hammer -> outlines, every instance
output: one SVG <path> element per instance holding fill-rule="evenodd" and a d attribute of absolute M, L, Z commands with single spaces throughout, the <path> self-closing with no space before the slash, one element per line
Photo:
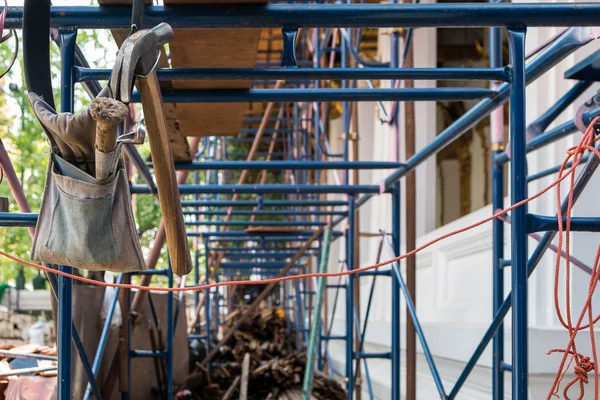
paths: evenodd
<path fill-rule="evenodd" d="M 151 29 L 136 31 L 124 41 L 118 53 L 109 83 L 110 90 L 116 99 L 124 103 L 129 103 L 136 78 L 141 97 L 158 191 L 159 200 L 164 222 L 170 259 L 173 272 L 178 275 L 185 275 L 191 272 L 192 266 L 189 247 L 171 150 L 161 92 L 155 69 L 159 54 L 158 47 L 170 42 L 173 37 L 173 30 L 168 24 L 162 23 Z"/>
<path fill-rule="evenodd" d="M 106 154 L 115 151 L 117 143 L 118 126 L 127 116 L 129 112 L 128 107 L 120 101 L 106 97 L 98 97 L 91 102 L 90 109 L 90 113 L 92 117 L 96 122 L 96 147 L 98 151 L 96 159 L 96 178 L 101 181 L 108 179 L 111 173 L 111 167 L 114 157 Z"/>

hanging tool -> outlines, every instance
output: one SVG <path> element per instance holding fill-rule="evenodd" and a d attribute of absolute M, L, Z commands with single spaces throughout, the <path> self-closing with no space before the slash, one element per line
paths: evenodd
<path fill-rule="evenodd" d="M 137 77 L 137 85 L 141 95 L 145 121 L 148 131 L 149 140 L 152 160 L 155 166 L 156 180 L 161 209 L 165 226 L 167 241 L 173 272 L 179 275 L 187 275 L 192 269 L 191 256 L 185 228 L 175 171 L 167 129 L 166 119 L 162 101 L 162 97 L 155 69 L 160 54 L 158 47 L 170 42 L 173 37 L 173 30 L 168 24 L 162 23 L 151 29 L 135 31 L 124 41 L 117 55 L 114 69 L 110 79 L 109 86 L 115 99 L 127 104 L 131 101 L 132 90 Z"/>
<path fill-rule="evenodd" d="M 90 106 L 90 113 L 92 117 L 96 122 L 96 152 L 95 167 L 96 179 L 102 181 L 106 180 L 110 177 L 112 170 L 112 166 L 118 158 L 117 146 L 118 126 L 127 116 L 129 112 L 129 108 L 121 102 L 110 98 L 104 98 L 100 97 L 93 100 Z"/>

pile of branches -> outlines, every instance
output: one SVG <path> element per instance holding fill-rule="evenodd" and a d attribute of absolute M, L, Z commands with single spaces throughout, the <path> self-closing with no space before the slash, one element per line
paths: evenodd
<path fill-rule="evenodd" d="M 306 353 L 304 348 L 296 348 L 296 332 L 292 324 L 285 319 L 280 309 L 265 308 L 258 311 L 235 331 L 234 335 L 212 360 L 210 371 L 198 363 L 194 372 L 188 377 L 185 387 L 178 393 L 177 400 L 223 400 L 240 398 L 241 391 L 247 391 L 247 400 L 282 400 L 300 397 L 306 364 Z M 338 382 L 316 371 L 313 381 L 312 398 L 319 400 L 346 400 L 346 392 Z M 238 310 L 229 315 L 225 323 L 225 331 L 234 326 L 243 310 Z M 247 366 L 243 366 L 246 357 Z"/>

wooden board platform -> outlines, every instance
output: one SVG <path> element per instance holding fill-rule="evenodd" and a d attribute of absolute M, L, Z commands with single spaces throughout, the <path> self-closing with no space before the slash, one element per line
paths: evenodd
<path fill-rule="evenodd" d="M 195 29 L 175 30 L 174 38 L 169 45 L 171 52 L 171 63 L 173 68 L 245 68 L 254 68 L 257 52 L 257 48 L 261 30 L 253 28 L 246 29 Z M 246 103 L 214 103 L 206 104 L 181 103 L 174 104 L 181 134 L 185 136 L 237 136 L 241 129 L 244 112 L 247 107 Z M 178 81 L 173 83 L 174 89 L 250 89 L 250 81 L 228 80 L 230 81 Z M 220 4 L 225 3 L 214 0 L 164 0 L 164 4 Z M 226 3 L 235 4 L 266 4 L 266 0 L 228 0 Z"/>
<path fill-rule="evenodd" d="M 175 29 L 173 41 L 169 44 L 170 66 L 165 56 L 166 51 L 162 52 L 158 68 L 187 68 L 254 67 L 261 29 Z M 247 104 L 243 103 L 164 103 L 174 161 L 188 161 L 192 158 L 186 136 L 235 136 L 239 134 Z M 163 89 L 219 89 L 232 88 L 245 89 L 250 88 L 250 81 L 235 81 L 192 81 L 160 82 Z M 223 4 L 217 0 L 165 0 L 164 4 Z M 111 31 L 119 46 L 128 34 L 127 30 L 120 29 Z M 227 0 L 227 4 L 266 4 L 266 0 Z M 131 0 L 99 0 L 100 5 L 131 4 Z M 151 0 L 145 0 L 146 4 L 151 4 Z"/>

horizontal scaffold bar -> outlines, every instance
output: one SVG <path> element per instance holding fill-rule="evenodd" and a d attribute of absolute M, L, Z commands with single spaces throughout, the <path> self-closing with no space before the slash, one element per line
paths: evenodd
<path fill-rule="evenodd" d="M 236 201 L 232 200 L 196 200 L 194 201 L 182 201 L 182 206 L 185 207 L 261 207 L 284 207 L 288 206 L 309 207 L 314 207 L 321 206 L 325 207 L 330 206 L 347 206 L 347 201 L 307 200 L 265 200 L 261 201 L 249 200 L 240 200 Z"/>
<path fill-rule="evenodd" d="M 267 236 L 258 237 L 250 235 L 243 237 L 233 237 L 218 239 L 211 239 L 211 242 L 218 242 L 222 243 L 227 242 L 247 242 L 251 241 L 256 242 L 300 242 L 305 241 L 310 236 L 304 235 L 270 235 L 265 235 Z M 196 232 L 188 232 L 188 237 L 199 237 L 204 235 Z M 341 232 L 337 237 L 342 236 Z M 218 251 L 218 248 L 213 250 Z"/>
<path fill-rule="evenodd" d="M 0 212 L 0 226 L 21 227 L 35 227 L 37 222 L 38 214 L 36 213 L 27 213 L 5 212 Z"/>
<path fill-rule="evenodd" d="M 541 171 L 537 173 L 527 176 L 527 181 L 530 182 L 534 181 L 553 174 L 559 172 L 563 164 L 561 164 Z M 591 153 L 581 158 L 580 162 L 580 166 L 583 166 L 588 160 L 591 154 Z M 571 168 L 573 164 L 570 160 L 565 166 L 566 169 Z"/>
<path fill-rule="evenodd" d="M 230 254 L 236 254 L 235 252 L 243 252 L 237 254 L 246 254 L 245 252 L 249 252 L 247 254 L 255 254 L 251 251 L 260 252 L 264 252 L 268 253 L 274 251 L 284 251 L 295 252 L 291 255 L 294 255 L 301 247 L 264 247 L 243 247 L 239 246 L 219 247 L 214 248 L 209 246 L 209 250 L 213 250 L 217 251 L 222 252 L 227 256 Z"/>
<path fill-rule="evenodd" d="M 205 221 L 189 221 L 185 222 L 185 226 L 265 226 L 274 227 L 297 226 L 325 226 L 328 222 L 310 221 L 288 221 L 284 220 L 278 221 L 249 221 L 247 220 L 243 221 L 239 220 L 221 221 L 213 221 L 207 220 Z"/>
<path fill-rule="evenodd" d="M 174 163 L 177 170 L 231 170 L 254 169 L 281 170 L 279 169 L 303 170 L 352 169 L 352 170 L 363 169 L 391 169 L 400 167 L 404 164 L 396 162 L 358 161 L 351 161 L 349 162 L 341 161 L 254 161 L 250 162 L 240 161 L 210 161 L 206 162 Z M 154 166 L 149 164 L 151 168 Z"/>
<path fill-rule="evenodd" d="M 157 69 L 158 80 L 236 80 L 259 79 L 302 80 L 308 79 L 313 80 L 347 79 L 352 80 L 393 80 L 400 79 L 423 80 L 483 80 L 508 81 L 510 76 L 510 67 L 502 68 L 259 68 L 181 68 Z M 75 71 L 77 80 L 81 82 L 108 79 L 112 70 L 108 69 L 95 69 L 78 67 Z"/>
<path fill-rule="evenodd" d="M 246 102 L 308 102 L 331 101 L 355 101 L 359 102 L 370 101 L 451 101 L 474 100 L 492 97 L 496 93 L 492 90 L 480 88 L 424 88 L 402 89 L 293 89 L 210 89 L 188 90 L 166 90 L 162 92 L 164 103 L 218 103 L 233 102 L 237 103 Z M 135 90 L 132 94 L 132 102 L 141 102 L 140 92 Z"/>
<path fill-rule="evenodd" d="M 223 269 L 251 269 L 255 268 L 272 269 L 280 269 L 285 267 L 289 263 L 285 262 L 276 262 L 263 261 L 259 262 L 221 262 L 220 267 Z M 296 265 L 295 267 L 300 267 L 300 265 Z"/>
<path fill-rule="evenodd" d="M 578 131 L 574 120 L 570 120 L 554 128 L 549 130 L 527 142 L 526 153 L 532 152 Z M 585 125 L 589 125 L 594 118 L 600 115 L 600 108 L 584 113 L 582 118 Z M 500 163 L 507 163 L 510 159 L 506 151 L 498 154 L 494 157 L 494 161 Z"/>
<path fill-rule="evenodd" d="M 263 237 L 266 239 L 273 235 L 267 232 L 248 232 L 243 230 L 241 231 L 224 231 L 202 232 L 198 233 L 198 236 L 209 238 L 224 238 L 247 237 L 251 237 L 254 239 L 259 239 Z M 289 237 L 308 237 L 312 236 L 316 232 L 313 230 L 308 230 L 304 231 L 294 231 L 289 233 Z M 275 234 L 280 236 L 284 235 L 283 233 L 279 232 Z M 189 232 L 192 233 L 197 233 L 195 232 Z M 342 232 L 338 232 L 338 234 Z"/>
<path fill-rule="evenodd" d="M 527 214 L 527 227 L 528 233 L 547 231 L 558 231 L 558 218 L 555 216 L 545 216 L 533 214 Z M 600 218 L 592 217 L 572 217 L 570 220 L 570 230 L 573 232 L 579 231 L 580 232 L 600 232 Z M 563 227 L 565 227 L 567 223 L 566 218 L 563 218 Z"/>
<path fill-rule="evenodd" d="M 252 252 L 251 251 L 250 247 L 247 252 L 229 252 L 225 253 L 225 258 L 230 259 L 237 259 L 260 258 L 291 258 L 297 253 L 291 252 L 276 252 L 277 249 L 273 249 L 272 251 Z"/>
<path fill-rule="evenodd" d="M 193 185 L 179 185 L 179 192 L 182 194 L 250 194 L 268 193 L 279 194 L 305 194 L 309 193 L 338 194 L 380 193 L 380 187 L 375 185 L 315 185 L 301 184 L 297 185 L 275 184 L 256 185 L 248 184 L 238 185 L 234 184 L 212 185 Z M 150 194 L 150 190 L 147 186 L 139 185 L 131 185 L 131 194 Z"/>
<path fill-rule="evenodd" d="M 242 161 L 209 161 L 203 162 L 175 163 L 175 168 L 179 170 L 241 170 L 245 169 L 274 170 L 305 170 L 350 169 L 354 170 L 361 169 L 391 169 L 400 167 L 404 164 L 398 162 L 356 161 L 351 161 L 347 162 L 343 161 L 254 161 L 250 162 Z M 150 162 L 149 167 L 154 167 Z"/>
<path fill-rule="evenodd" d="M 510 4 L 511 3 L 458 4 L 378 4 L 326 5 L 321 4 L 291 5 L 188 5 L 146 6 L 142 28 L 149 28 L 165 21 L 175 29 L 186 28 L 268 28 L 295 27 L 476 27 L 503 26 L 597 26 L 600 15 L 600 5 L 596 3 Z M 51 8 L 51 26 L 57 28 L 61 26 L 73 26 L 85 29 L 129 29 L 131 25 L 131 5 L 116 6 L 56 6 Z M 22 7 L 9 7 L 4 29 L 21 29 L 23 13 Z"/>
<path fill-rule="evenodd" d="M 348 214 L 343 211 L 302 211 L 290 209 L 277 209 L 275 210 L 260 210 L 255 211 L 251 210 L 234 210 L 230 211 L 226 210 L 196 211 L 184 211 L 184 215 L 202 215 L 206 216 L 217 215 L 254 215 L 258 216 L 271 215 L 293 215 L 311 216 L 334 215 L 338 215 L 343 216 Z"/>

